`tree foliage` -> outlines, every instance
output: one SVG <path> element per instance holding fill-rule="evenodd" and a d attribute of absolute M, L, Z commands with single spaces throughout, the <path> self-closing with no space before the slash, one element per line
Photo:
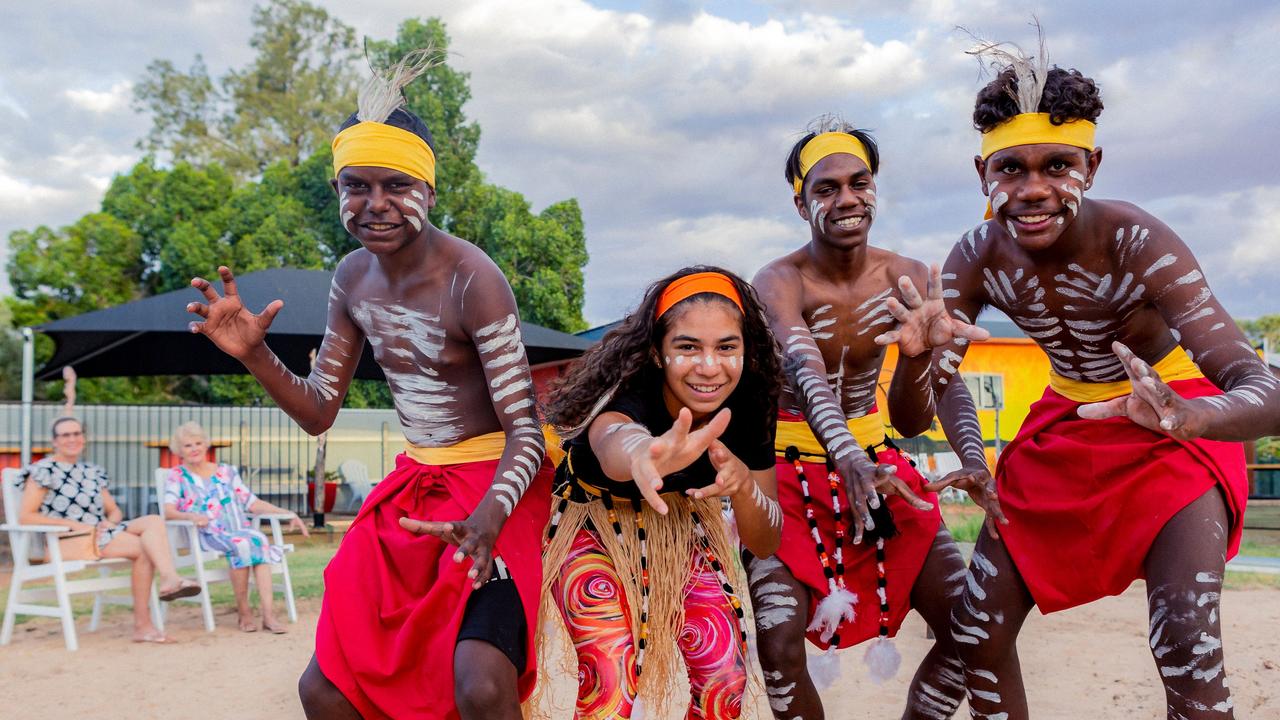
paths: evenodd
<path fill-rule="evenodd" d="M 252 22 L 255 29 L 249 43 L 258 54 L 247 67 L 229 72 L 214 83 L 201 57 L 197 55 L 190 70 L 182 73 L 168 60 L 152 61 L 145 76 L 135 87 L 135 108 L 152 116 L 154 126 L 138 147 L 149 152 L 168 151 L 174 160 L 203 165 L 217 162 L 240 177 L 256 175 L 277 160 L 296 166 L 330 141 L 333 129 L 353 101 L 357 76 L 352 62 L 358 57 L 354 30 L 314 5 L 298 0 L 277 0 L 254 8 Z"/>
<path fill-rule="evenodd" d="M 166 167 L 151 154 L 111 182 L 98 210 L 61 229 L 42 227 L 11 233 L 8 269 L 14 292 L 7 302 L 15 326 L 33 325 L 184 287 L 194 275 L 207 275 L 223 263 L 242 273 L 274 267 L 331 268 L 359 244 L 342 229 L 332 186 L 331 136 L 354 108 L 354 86 L 363 61 L 355 50 L 354 31 L 321 9 L 300 0 L 272 0 L 254 10 L 251 46 L 258 52 L 252 62 L 213 81 L 198 55 L 189 71 L 180 73 L 168 60 L 155 60 L 136 89 L 135 108 L 151 116 L 152 128 L 139 146 L 173 161 Z M 442 63 L 405 89 L 407 104 L 433 131 L 437 161 L 437 204 L 430 217 L 437 226 L 481 246 L 508 276 L 525 320 L 570 332 L 584 328 L 582 267 L 587 259 L 581 212 L 575 200 L 564 200 L 535 213 L 521 193 L 487 183 L 475 162 L 481 128 L 463 112 L 470 95 L 469 76 Z M 250 377 L 83 379 L 78 386 L 81 401 L 129 398 L 141 401 L 255 402 L 266 397 Z M 377 67 L 387 67 L 412 49 L 431 46 L 446 52 L 450 41 L 441 21 L 410 19 L 401 24 L 394 40 L 366 42 L 368 59 Z M 390 406 L 386 384 L 356 382 L 348 396 L 348 407 Z M 41 338 L 38 362 L 50 357 L 49 341 Z M 53 398 L 61 389 L 52 382 L 40 394 Z"/>

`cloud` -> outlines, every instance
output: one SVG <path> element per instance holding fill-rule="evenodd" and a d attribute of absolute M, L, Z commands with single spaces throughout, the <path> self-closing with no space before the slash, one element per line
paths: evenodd
<path fill-rule="evenodd" d="M 909 0 L 906 4 L 855 0 L 832 7 L 782 0 L 745 4 L 672 0 L 620 4 L 640 11 L 617 10 L 581 0 L 441 0 L 421 9 L 396 0 L 345 3 L 323 0 L 324 7 L 368 37 L 389 38 L 404 18 L 429 12 L 442 17 L 452 38 L 452 66 L 469 73 L 473 98 L 465 109 L 483 128 L 478 160 L 489 180 L 524 193 L 537 208 L 571 196 L 581 201 L 592 261 L 587 268 L 587 315 L 593 322 L 616 319 L 650 281 L 689 262 L 718 262 L 749 275 L 769 259 L 807 240 L 782 178 L 782 161 L 808 119 L 831 110 L 874 132 L 881 143 L 880 204 L 872 242 L 927 261 L 941 261 L 958 235 L 976 221 L 983 207 L 971 161 L 979 139 L 969 122 L 974 94 L 985 80 L 964 51 L 971 41 L 956 25 L 987 37 L 1034 44 L 1028 10 L 1012 0 Z M 1229 12 L 1212 3 L 1130 3 L 1086 0 L 1040 9 L 1052 59 L 1098 78 L 1107 104 L 1098 133 L 1106 155 L 1093 195 L 1131 199 L 1170 223 L 1188 242 L 1231 311 L 1248 317 L 1280 309 L 1263 289 L 1263 269 L 1280 259 L 1268 231 L 1277 225 L 1276 179 L 1269 149 L 1280 143 L 1280 95 L 1266 89 L 1266 79 L 1280 75 L 1280 51 L 1272 40 L 1280 9 L 1263 2 L 1233 2 Z M 150 123 L 127 109 L 130 86 L 157 57 L 185 68 L 201 52 L 214 76 L 249 60 L 249 4 L 203 1 L 161 4 L 132 0 L 111 5 L 71 0 L 58 11 L 27 5 L 10 26 L 15 41 L 0 45 L 0 63 L 9 70 L 0 87 L 0 220 L 0 237 L 14 228 L 67 223 L 96 207 L 105 181 L 138 157 L 133 144 Z"/>
<path fill-rule="evenodd" d="M 64 94 L 71 103 L 78 107 L 100 115 L 126 109 L 132 96 L 133 82 L 126 80 L 122 80 L 115 83 L 107 91 L 98 91 L 82 88 L 65 90 Z"/>

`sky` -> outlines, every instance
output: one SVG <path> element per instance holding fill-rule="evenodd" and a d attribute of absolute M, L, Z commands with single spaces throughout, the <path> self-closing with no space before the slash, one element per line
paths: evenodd
<path fill-rule="evenodd" d="M 473 98 L 465 110 L 483 128 L 477 162 L 490 181 L 524 193 L 536 209 L 572 196 L 582 205 L 588 245 L 585 316 L 591 325 L 611 322 L 635 305 L 648 282 L 689 263 L 719 264 L 749 276 L 770 259 L 806 243 L 809 229 L 797 215 L 781 171 L 788 151 L 814 116 L 833 112 L 874 133 L 883 155 L 871 243 L 939 264 L 962 232 L 979 220 L 984 204 L 972 161 L 979 139 L 970 122 L 974 94 L 987 81 L 966 51 L 976 36 L 1034 46 L 1033 14 L 1045 28 L 1051 61 L 1097 79 L 1105 105 L 1097 133 L 1105 157 L 1090 196 L 1133 201 L 1169 224 L 1196 253 L 1215 292 L 1234 316 L 1245 318 L 1280 312 L 1273 279 L 1280 264 L 1280 94 L 1272 83 L 1280 74 L 1280 5 L 1269 2 L 1080 2 L 1043 4 L 994 0 L 851 0 L 835 3 L 644 0 L 437 0 L 429 3 L 374 0 L 318 3 L 366 37 L 388 39 L 407 16 L 442 17 L 452 38 L 450 65 L 469 74 Z M 112 175 L 127 171 L 142 155 L 135 145 L 151 123 L 130 108 L 133 87 L 153 59 L 167 59 L 186 69 L 199 52 L 215 77 L 250 60 L 250 3 L 209 0 L 63 0 L 55 4 L 6 4 L 0 18 L 10 40 L 0 45 L 0 256 L 12 230 L 64 225 L 97 208 Z"/>

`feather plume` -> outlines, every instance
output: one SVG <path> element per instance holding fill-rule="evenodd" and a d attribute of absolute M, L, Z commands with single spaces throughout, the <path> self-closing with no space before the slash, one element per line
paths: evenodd
<path fill-rule="evenodd" d="M 878 637 L 869 644 L 862 661 L 867 665 L 870 678 L 876 684 L 881 684 L 896 675 L 901 663 L 901 657 L 899 652 L 891 639 L 887 637 Z"/>
<path fill-rule="evenodd" d="M 810 632 L 819 632 L 822 641 L 827 642 L 836 631 L 840 624 L 853 621 L 855 617 L 854 607 L 857 601 L 857 595 L 845 588 L 836 588 L 833 592 L 821 600 L 814 613 L 813 619 L 805 631 Z"/>
<path fill-rule="evenodd" d="M 403 88 L 430 69 L 443 63 L 445 56 L 443 52 L 429 46 L 409 52 L 398 62 L 384 71 L 373 70 L 370 78 L 360 89 L 357 100 L 357 119 L 364 122 L 385 122 L 390 115 L 405 102 Z"/>
<path fill-rule="evenodd" d="M 830 132 L 834 132 L 849 133 L 857 129 L 854 125 L 846 121 L 843 116 L 837 113 L 826 113 L 812 120 L 807 126 L 806 131 L 814 133 L 815 135 Z"/>
<path fill-rule="evenodd" d="M 831 647 L 819 655 L 808 655 L 807 660 L 807 668 L 811 679 L 818 690 L 824 690 L 831 687 L 839 678 L 841 673 L 841 658 L 834 647 Z"/>
<path fill-rule="evenodd" d="M 1008 95 L 1015 101 L 1020 113 L 1034 113 L 1038 111 L 1049 69 L 1048 54 L 1044 31 L 1036 19 L 1032 24 L 1036 28 L 1038 39 L 1038 54 L 1030 56 L 1014 43 L 989 41 L 970 34 L 978 44 L 966 53 L 975 56 L 983 66 L 996 76 L 1008 66 L 1013 69 L 1017 86 L 1016 90 L 1007 88 Z"/>

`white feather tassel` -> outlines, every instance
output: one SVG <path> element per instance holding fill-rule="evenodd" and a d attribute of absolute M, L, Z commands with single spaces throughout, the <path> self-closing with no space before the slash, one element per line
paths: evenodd
<path fill-rule="evenodd" d="M 432 47 L 426 47 L 409 52 L 397 63 L 383 72 L 373 71 L 371 77 L 360 89 L 357 99 L 357 119 L 366 122 L 385 122 L 392 113 L 404 103 L 403 88 L 416 78 L 432 68 L 443 63 L 445 58 L 443 53 Z"/>
<path fill-rule="evenodd" d="M 823 599 L 816 608 L 813 619 L 805 630 L 809 632 L 818 632 L 823 642 L 827 642 L 843 622 L 853 622 L 855 618 L 854 606 L 857 601 L 857 596 L 846 588 L 836 588 L 833 592 Z"/>
<path fill-rule="evenodd" d="M 631 715 L 630 716 L 631 720 L 644 720 L 645 716 L 645 711 L 642 700 L 638 697 L 634 701 Z"/>
<path fill-rule="evenodd" d="M 808 655 L 807 660 L 807 668 L 811 679 L 818 690 L 824 690 L 830 688 L 841 675 L 841 657 L 837 655 L 835 647 L 830 647 L 820 655 Z"/>
<path fill-rule="evenodd" d="M 975 38 L 977 45 L 968 52 L 990 67 L 991 71 L 997 75 L 1006 67 L 1011 67 L 1014 73 L 1017 89 L 1008 93 L 1018 106 L 1020 113 L 1034 113 L 1038 111 L 1049 69 L 1048 53 L 1043 30 L 1037 20 L 1034 24 L 1037 31 L 1039 54 L 1034 56 L 1027 55 L 1020 47 L 1011 43 L 1001 43 Z"/>
<path fill-rule="evenodd" d="M 901 656 L 892 640 L 887 637 L 878 637 L 869 644 L 862 661 L 868 666 L 869 677 L 876 684 L 880 684 L 895 676 L 901 664 Z"/>

